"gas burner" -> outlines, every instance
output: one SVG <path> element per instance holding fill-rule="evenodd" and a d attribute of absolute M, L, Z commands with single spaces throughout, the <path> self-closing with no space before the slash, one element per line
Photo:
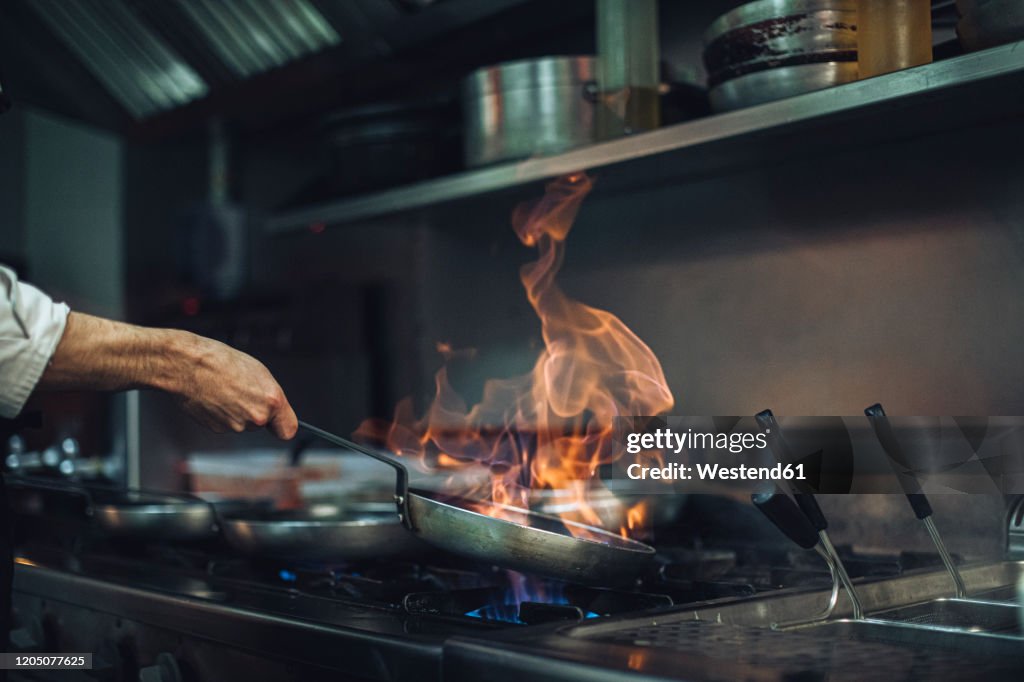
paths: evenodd
<path fill-rule="evenodd" d="M 672 599 L 666 595 L 592 588 L 550 580 L 534 579 L 510 573 L 510 585 L 503 588 L 492 587 L 444 592 L 415 593 L 407 595 L 403 602 L 404 609 L 411 614 L 427 614 L 458 618 L 465 617 L 476 618 L 491 622 L 529 625 L 557 621 L 577 621 L 674 605 Z"/>

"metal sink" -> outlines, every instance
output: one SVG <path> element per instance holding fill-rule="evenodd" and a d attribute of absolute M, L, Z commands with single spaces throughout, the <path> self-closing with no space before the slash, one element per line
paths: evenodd
<path fill-rule="evenodd" d="M 1011 603 L 968 599 L 940 598 L 921 603 L 876 612 L 864 620 L 843 619 L 798 628 L 803 632 L 830 637 L 904 645 L 930 647 L 987 655 L 1006 655 L 1019 656 L 1024 654 L 1024 634 L 1021 622 L 1021 606 Z"/>
<path fill-rule="evenodd" d="M 964 630 L 974 633 L 998 633 L 1020 637 L 1022 633 L 1020 618 L 1020 606 L 1004 602 L 949 598 L 936 600 L 872 614 L 873 619 L 897 621 L 908 624 L 946 627 Z"/>
<path fill-rule="evenodd" d="M 736 626 L 733 631 L 772 631 L 783 635 L 788 632 L 817 637 L 880 642 L 900 646 L 936 648 L 974 653 L 1009 653 L 1019 658 L 1024 654 L 1024 631 L 1020 622 L 1021 608 L 1015 601 L 1015 586 L 1024 573 L 1024 561 L 998 561 L 990 563 L 967 565 L 961 569 L 970 594 L 981 598 L 959 599 L 949 597 L 953 589 L 949 575 L 943 571 L 918 571 L 880 580 L 861 582 L 857 587 L 869 618 L 857 621 L 849 617 L 852 610 L 848 598 L 841 593 L 833 621 L 806 623 L 807 617 L 819 612 L 828 599 L 828 592 L 820 590 L 785 590 L 752 598 L 722 600 L 658 615 L 654 622 L 648 617 L 611 621 L 577 628 L 572 636 L 603 637 L 642 631 L 642 640 L 672 639 L 678 632 L 682 642 L 690 635 L 691 624 L 708 623 Z M 804 621 L 803 625 L 779 628 L 776 624 Z"/>
<path fill-rule="evenodd" d="M 1024 562 L 999 561 L 960 567 L 971 599 L 952 599 L 953 583 L 946 571 L 912 571 L 896 577 L 861 582 L 856 586 L 870 618 L 853 621 L 850 601 L 842 593 L 833 620 L 807 623 L 829 600 L 828 590 L 785 590 L 752 597 L 723 599 L 633 618 L 616 618 L 574 626 L 559 633 L 570 638 L 599 640 L 648 652 L 652 658 L 667 650 L 709 661 L 748 667 L 775 679 L 889 679 L 894 680 L 949 679 L 1024 680 L 1024 640 L 1015 590 L 1024 570 Z M 777 624 L 802 620 L 805 625 L 785 627 Z"/>
<path fill-rule="evenodd" d="M 891 644 L 916 648 L 922 647 L 957 651 L 984 656 L 1009 656 L 1018 657 L 1024 654 L 1024 637 L 1001 633 L 976 631 L 968 629 L 871 619 L 856 620 L 842 619 L 804 627 L 793 631 L 830 638 Z"/>
<path fill-rule="evenodd" d="M 946 571 L 929 570 L 909 572 L 897 577 L 857 582 L 857 589 L 866 612 L 873 617 L 912 622 L 924 611 L 938 611 L 935 622 L 958 625 L 957 615 L 982 615 L 980 622 L 988 622 L 989 618 L 1002 623 L 1017 602 L 1016 585 L 1024 576 L 1024 561 L 999 561 L 961 566 L 961 571 L 967 584 L 970 599 L 952 599 L 953 585 Z M 766 628 L 774 624 L 805 620 L 822 609 L 828 600 L 828 592 L 823 590 L 801 591 L 783 590 L 755 598 L 708 604 L 681 614 L 684 618 Z M 835 614 L 836 619 L 852 616 L 852 610 L 846 594 L 841 592 Z M 1019 627 L 1010 631 L 1021 634 Z"/>

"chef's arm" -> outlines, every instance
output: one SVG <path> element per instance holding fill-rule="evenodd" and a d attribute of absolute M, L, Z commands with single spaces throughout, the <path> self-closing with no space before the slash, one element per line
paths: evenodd
<path fill-rule="evenodd" d="M 63 335 L 37 386 L 38 390 L 88 389 L 95 390 L 120 390 L 132 388 L 154 388 L 178 396 L 184 410 L 201 423 L 216 431 L 237 431 L 267 427 L 280 438 L 291 439 L 297 430 L 296 416 L 278 383 L 264 365 L 250 356 L 219 342 L 180 330 L 145 328 L 70 311 Z"/>

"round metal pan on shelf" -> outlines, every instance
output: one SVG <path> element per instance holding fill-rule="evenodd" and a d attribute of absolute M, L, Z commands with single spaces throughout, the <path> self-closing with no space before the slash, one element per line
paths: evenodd
<path fill-rule="evenodd" d="M 957 25 L 957 34 L 962 45 L 966 50 L 973 51 L 1024 39 L 1024 4 L 1017 0 L 957 0 L 957 8 L 961 17 Z"/>
<path fill-rule="evenodd" d="M 590 55 L 570 55 L 520 60 L 479 68 L 463 81 L 463 117 L 466 166 L 475 167 L 497 162 L 559 152 L 594 142 L 596 57 Z"/>
<path fill-rule="evenodd" d="M 758 0 L 739 7 L 719 17 L 705 33 L 704 63 L 708 73 L 709 96 L 713 111 L 726 111 L 762 103 L 857 80 L 857 6 L 855 0 Z"/>
<path fill-rule="evenodd" d="M 858 79 L 858 66 L 855 62 L 830 62 L 794 65 L 754 72 L 722 82 L 708 92 L 713 110 L 721 112 L 735 110 L 855 81 Z"/>
<path fill-rule="evenodd" d="M 815 17 L 828 21 L 855 18 L 857 10 L 857 0 L 756 0 L 739 6 L 718 17 L 704 33 L 704 43 L 708 44 L 721 37 L 739 29 L 755 27 L 768 38 L 787 40 L 807 31 L 808 22 Z M 804 36 L 803 44 L 818 42 L 820 38 L 816 36 Z M 846 44 L 856 47 L 855 34 L 854 40 Z M 853 15 L 847 14 L 834 15 L 834 13 L 844 13 L 853 12 Z"/>

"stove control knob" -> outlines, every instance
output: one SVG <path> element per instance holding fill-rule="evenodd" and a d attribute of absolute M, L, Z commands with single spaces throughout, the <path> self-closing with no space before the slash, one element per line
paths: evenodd
<path fill-rule="evenodd" d="M 139 669 L 139 682 L 182 682 L 182 676 L 176 658 L 171 654 L 164 652 L 157 655 L 154 665 Z"/>

